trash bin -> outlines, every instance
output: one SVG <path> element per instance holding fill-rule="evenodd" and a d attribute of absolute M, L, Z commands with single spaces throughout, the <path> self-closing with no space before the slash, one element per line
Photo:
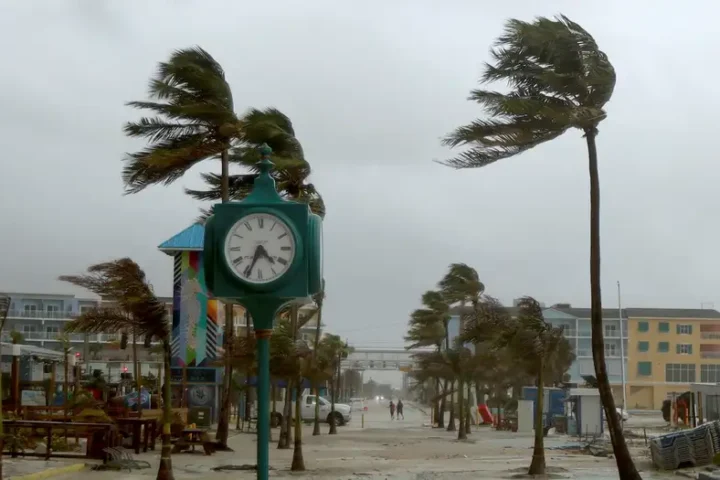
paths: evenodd
<path fill-rule="evenodd" d="M 212 423 L 212 412 L 211 407 L 191 407 L 188 411 L 188 423 L 197 425 L 199 427 L 210 427 Z"/>

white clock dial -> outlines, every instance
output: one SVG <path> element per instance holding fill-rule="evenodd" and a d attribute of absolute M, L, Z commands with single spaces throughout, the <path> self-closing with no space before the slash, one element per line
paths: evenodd
<path fill-rule="evenodd" d="M 256 284 L 264 284 L 276 280 L 286 273 L 292 264 L 296 253 L 295 240 L 291 230 L 285 222 L 274 215 L 261 213 L 244 216 L 232 226 L 226 238 L 225 245 L 225 256 L 227 264 L 238 277 L 248 282 Z"/>

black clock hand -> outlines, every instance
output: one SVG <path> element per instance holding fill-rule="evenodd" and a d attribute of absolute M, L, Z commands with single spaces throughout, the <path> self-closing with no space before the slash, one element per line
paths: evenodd
<path fill-rule="evenodd" d="M 264 255 L 267 260 L 272 264 L 276 263 L 275 262 L 274 259 L 270 256 L 266 249 L 262 246 L 260 246 L 258 247 L 262 249 L 262 255 Z"/>
<path fill-rule="evenodd" d="M 243 272 L 246 277 L 249 277 L 252 271 L 252 269 L 261 255 L 261 252 L 262 246 L 258 246 L 256 249 L 251 263 Z"/>

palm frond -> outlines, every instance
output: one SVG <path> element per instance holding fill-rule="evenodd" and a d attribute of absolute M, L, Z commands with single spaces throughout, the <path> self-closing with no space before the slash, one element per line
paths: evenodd
<path fill-rule="evenodd" d="M 554 19 L 540 17 L 531 23 L 513 19 L 507 22 L 504 30 L 491 51 L 492 63 L 486 65 L 480 83 L 504 82 L 511 89 L 507 94 L 484 89 L 472 90 L 469 99 L 478 103 L 488 117 L 458 128 L 443 140 L 444 145 L 452 147 L 467 146 L 467 150 L 441 163 L 456 168 L 478 168 L 521 153 L 559 136 L 570 128 L 593 130 L 606 116 L 603 106 L 611 99 L 616 79 L 614 69 L 606 54 L 600 51 L 593 37 L 579 25 L 563 15 Z"/>

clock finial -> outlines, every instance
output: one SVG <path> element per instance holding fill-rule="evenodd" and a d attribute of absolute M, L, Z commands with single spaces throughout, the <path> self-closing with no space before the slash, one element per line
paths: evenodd
<path fill-rule="evenodd" d="M 261 159 L 258 163 L 260 175 L 268 175 L 274 164 L 269 158 L 272 152 L 272 148 L 267 145 L 267 143 L 263 143 L 258 149 L 261 157 Z"/>

